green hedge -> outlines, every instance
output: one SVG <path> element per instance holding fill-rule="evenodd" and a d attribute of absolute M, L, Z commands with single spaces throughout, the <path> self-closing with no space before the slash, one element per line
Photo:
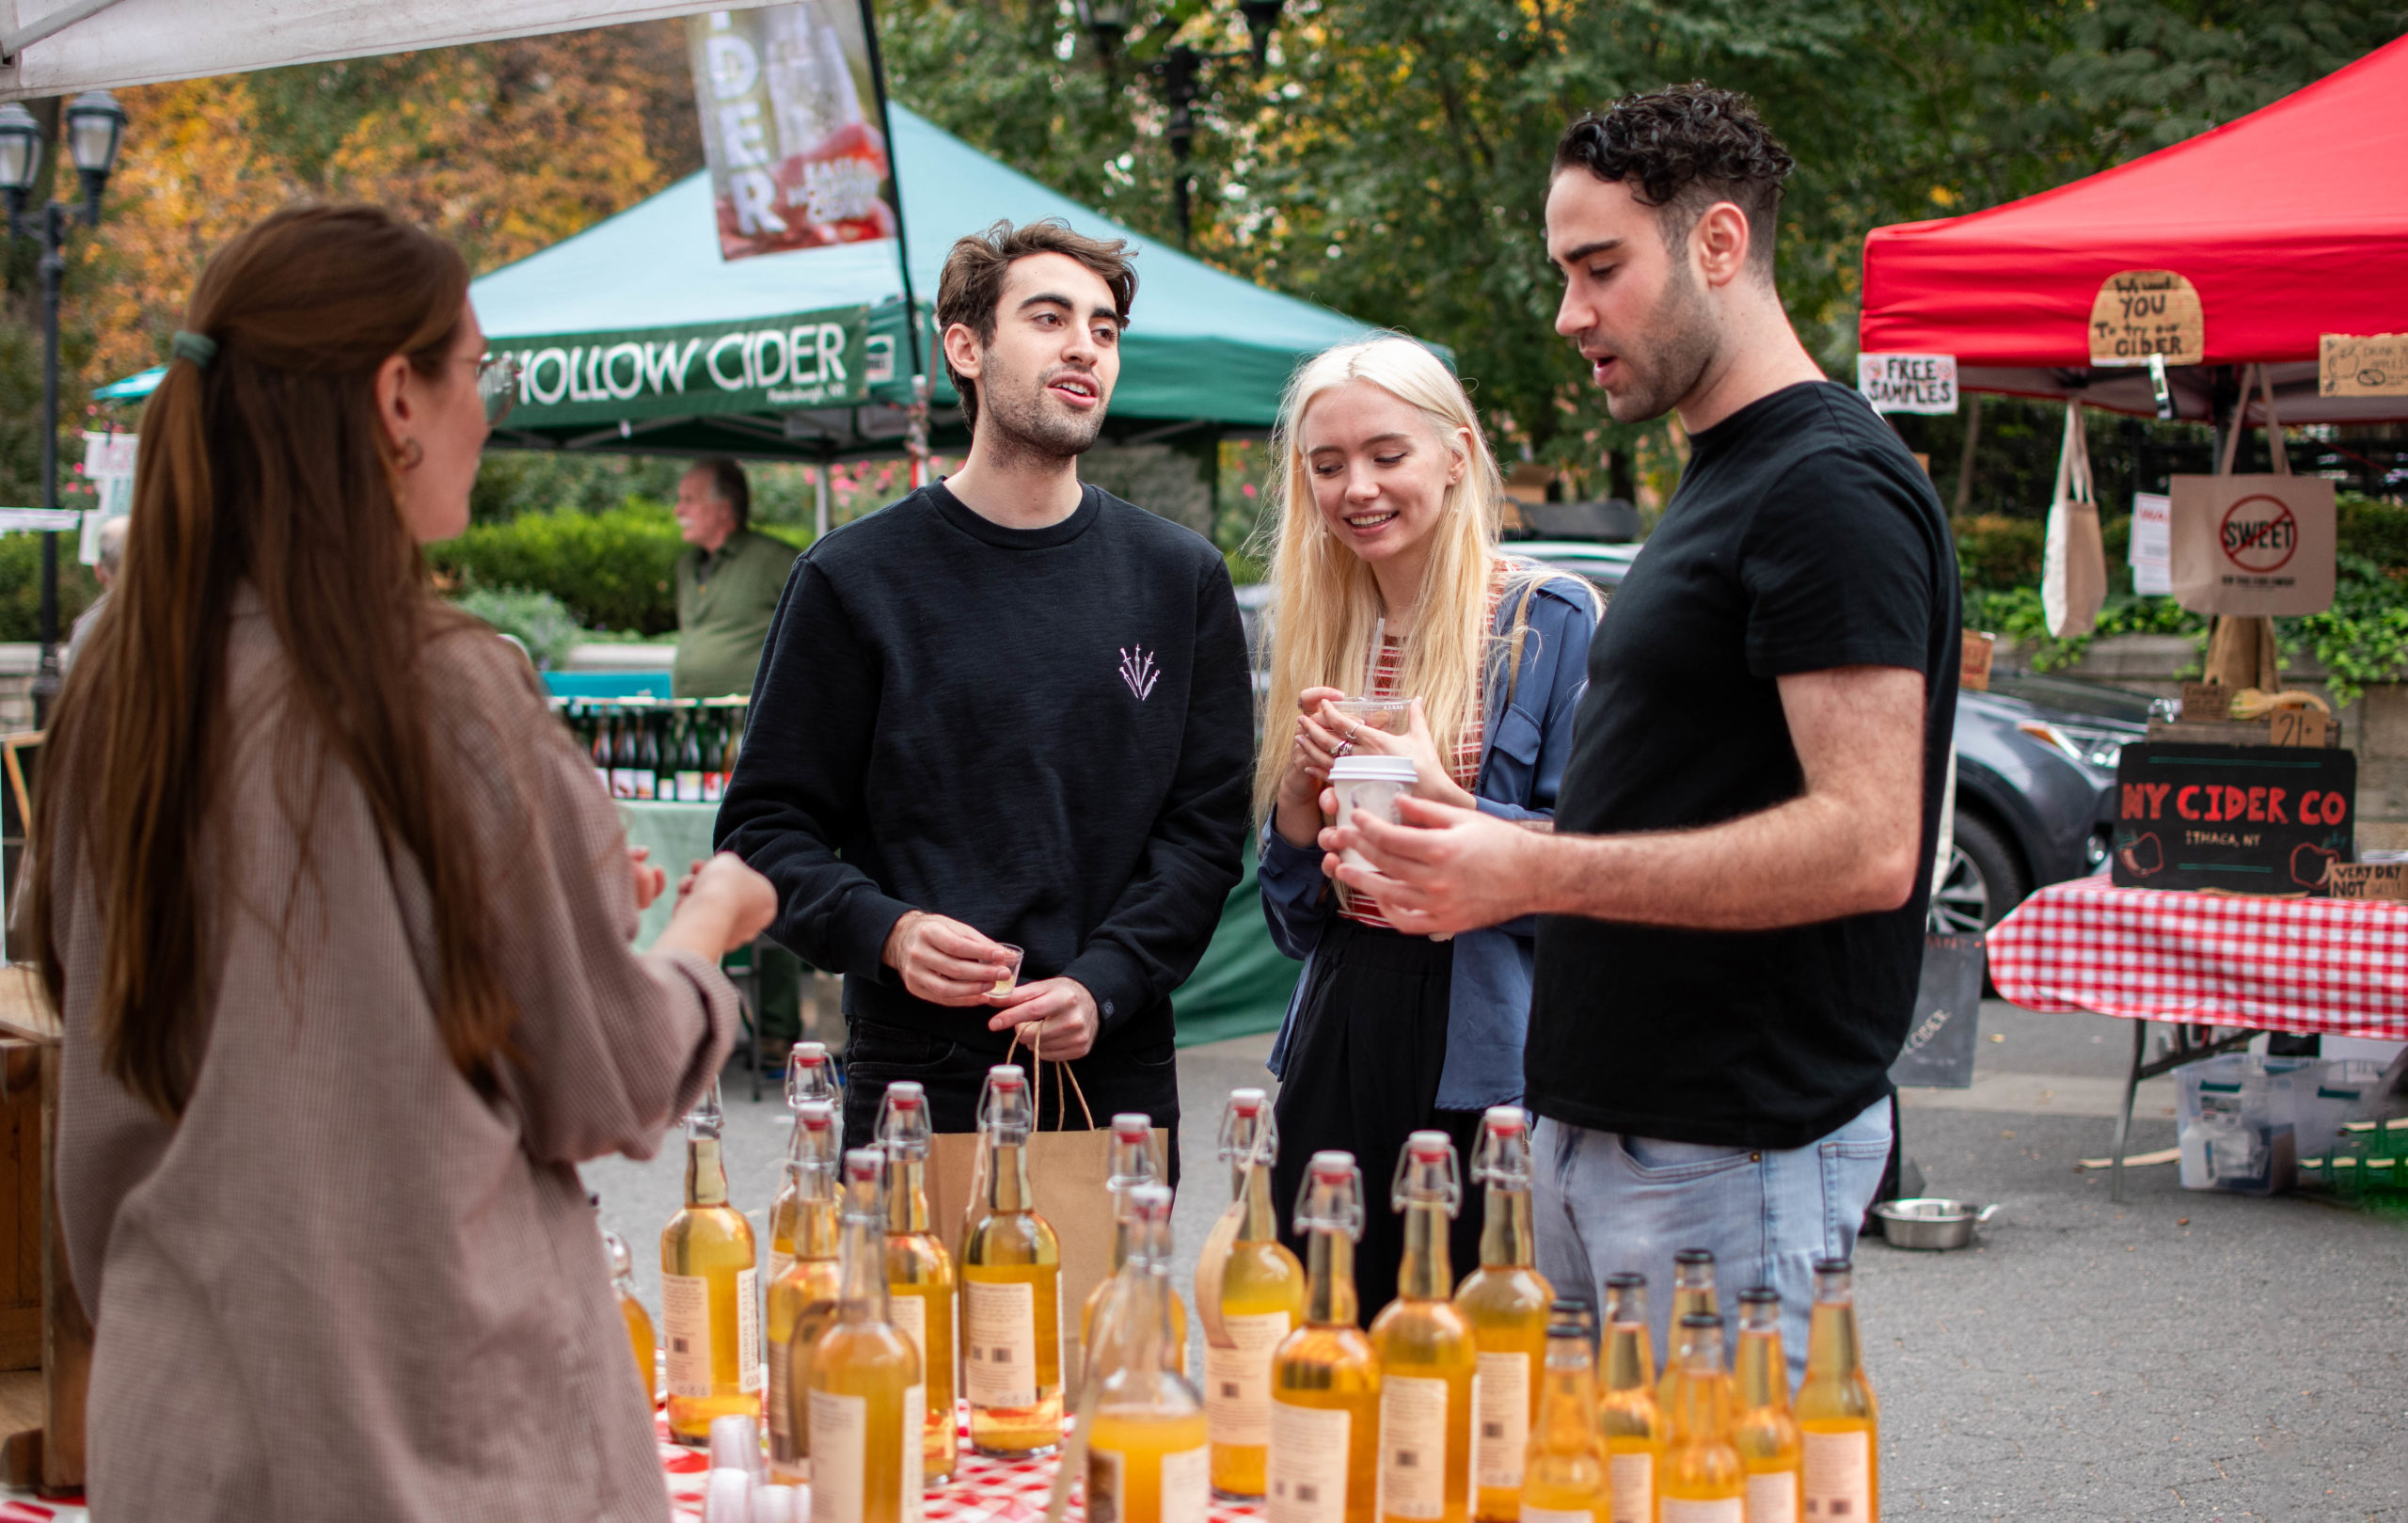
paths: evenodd
<path fill-rule="evenodd" d="M 464 589 L 530 588 L 557 596 L 585 627 L 664 634 L 676 629 L 673 571 L 683 546 L 673 518 L 665 504 L 632 498 L 619 507 L 593 515 L 576 511 L 523 514 L 505 522 L 474 526 L 457 539 L 427 547 L 428 558 L 438 573 L 458 579 Z"/>
<path fill-rule="evenodd" d="M 39 639 L 40 579 L 41 535 L 29 532 L 0 533 L 0 643 L 32 643 Z M 78 536 L 71 531 L 57 535 L 59 607 L 57 636 L 63 645 L 76 619 L 98 595 L 100 588 L 91 569 L 78 561 Z"/>

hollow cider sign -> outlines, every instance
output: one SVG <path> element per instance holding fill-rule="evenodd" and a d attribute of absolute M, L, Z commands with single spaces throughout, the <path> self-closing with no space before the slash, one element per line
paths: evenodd
<path fill-rule="evenodd" d="M 2254 474 L 2246 475 L 2178 475 L 2171 478 L 2169 535 L 2172 594 L 2181 606 L 2197 612 L 2237 616 L 2299 616 L 2321 611 L 2331 606 L 2335 592 L 2337 533 L 2335 488 L 2329 480 L 2296 475 Z"/>
<path fill-rule="evenodd" d="M 753 255 L 894 237 L 896 228 L 887 143 L 876 117 L 862 12 L 850 0 L 802 0 L 799 3 L 703 14 L 689 19 L 689 51 L 722 259 L 733 260 Z"/>

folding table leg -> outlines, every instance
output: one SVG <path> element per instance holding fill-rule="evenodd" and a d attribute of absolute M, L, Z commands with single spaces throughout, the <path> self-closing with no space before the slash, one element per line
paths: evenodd
<path fill-rule="evenodd" d="M 2123 1200 L 2123 1172 L 2132 1114 L 2146 1059 L 2148 1022 L 2136 1020 L 2133 1023 L 2135 1034 L 2131 1061 L 2115 1130 L 2111 1168 L 2111 1202 L 2119 1203 Z"/>

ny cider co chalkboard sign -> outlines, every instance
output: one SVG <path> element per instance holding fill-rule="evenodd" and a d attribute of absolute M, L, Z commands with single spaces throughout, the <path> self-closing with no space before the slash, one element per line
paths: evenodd
<path fill-rule="evenodd" d="M 2268 895 L 2324 894 L 2326 872 L 2333 863 L 2353 861 L 2355 754 L 2338 749 L 2150 742 L 2125 746 L 2119 766 L 2112 880 L 2118 886 L 2191 890 L 2209 888 Z"/>

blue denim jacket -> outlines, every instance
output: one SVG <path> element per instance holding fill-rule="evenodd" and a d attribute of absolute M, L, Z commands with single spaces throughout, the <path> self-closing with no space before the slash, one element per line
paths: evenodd
<path fill-rule="evenodd" d="M 1500 659 L 1489 676 L 1483 707 L 1486 718 L 1475 793 L 1480 810 L 1508 819 L 1549 818 L 1571 750 L 1574 713 L 1586 686 L 1589 650 L 1599 609 L 1595 592 L 1576 578 L 1557 577 L 1541 583 L 1529 604 L 1529 630 L 1507 706 L 1508 674 Z M 1439 1109 L 1474 1110 L 1520 1101 L 1524 1086 L 1523 1055 L 1533 985 L 1535 917 L 1524 917 L 1456 936 L 1450 986 L 1448 1046 L 1435 1104 Z M 1317 847 L 1292 848 L 1265 821 L 1261 835 L 1259 890 L 1272 938 L 1285 954 L 1307 961 L 1268 1062 L 1273 1074 L 1281 1074 L 1320 934 L 1337 909 Z M 1510 631 L 1520 598 L 1500 599 L 1497 629 Z"/>

